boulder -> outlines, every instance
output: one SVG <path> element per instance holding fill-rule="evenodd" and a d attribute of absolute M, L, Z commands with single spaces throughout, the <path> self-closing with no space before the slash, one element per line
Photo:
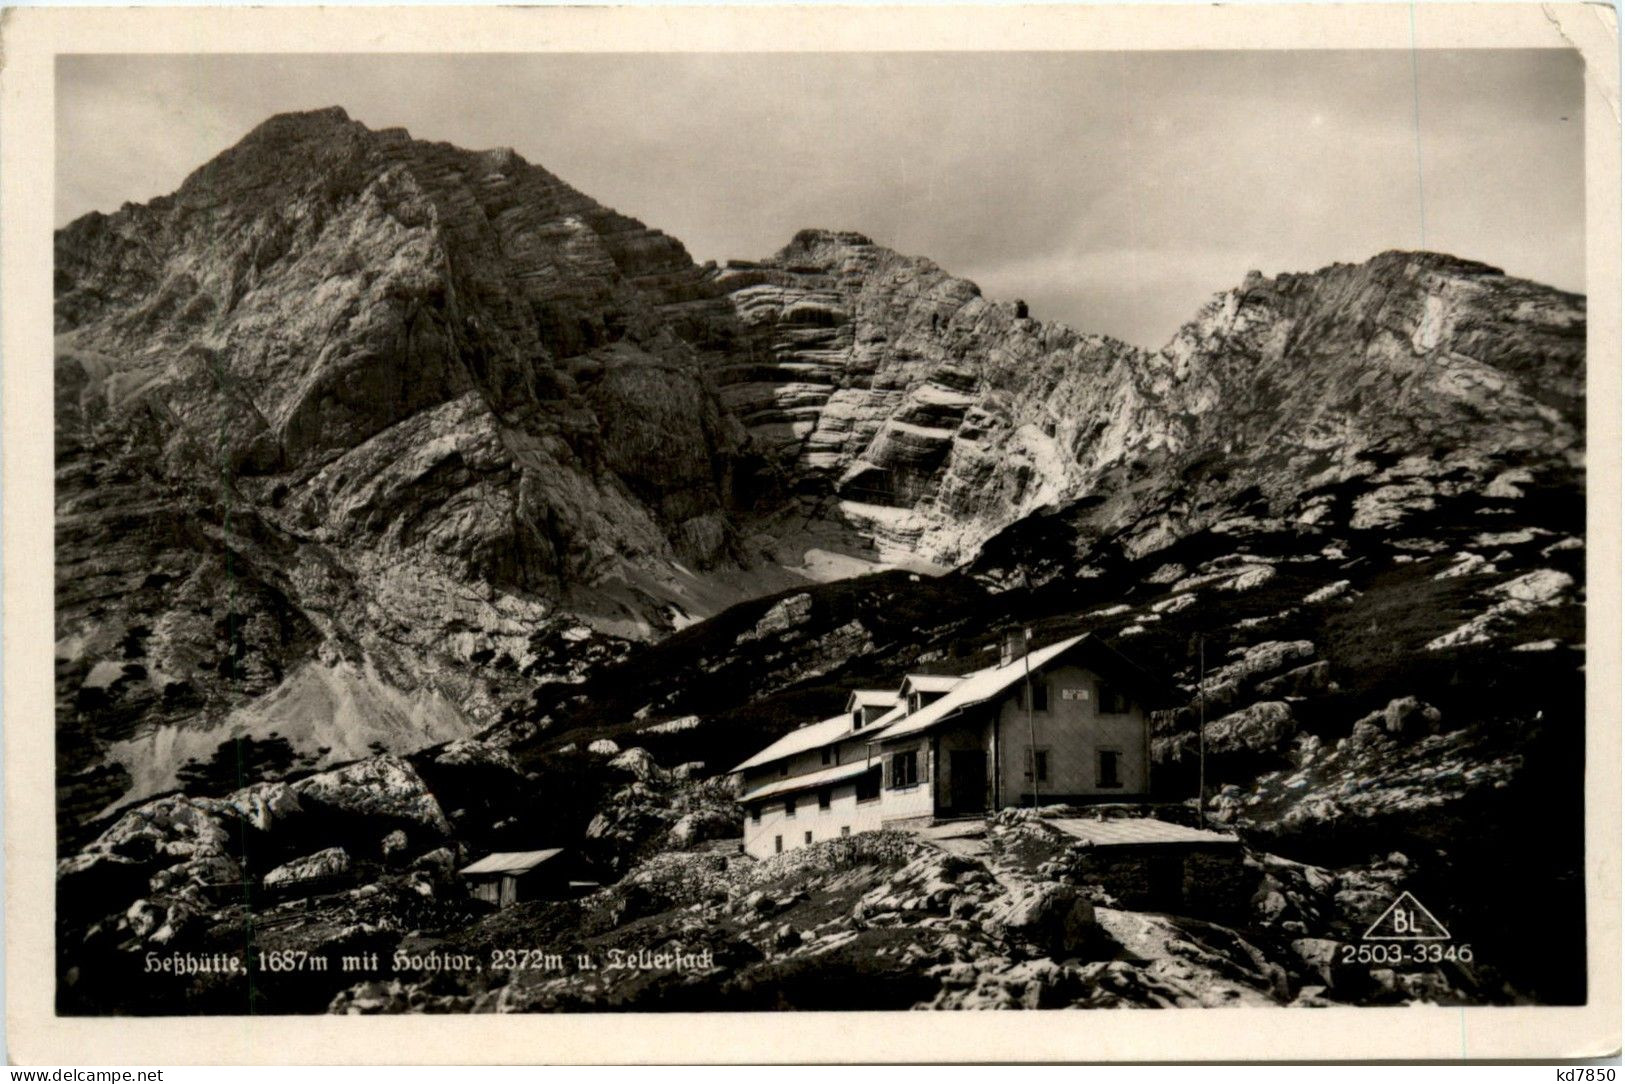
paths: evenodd
<path fill-rule="evenodd" d="M 1574 586 L 1574 578 L 1566 573 L 1550 569 L 1540 569 L 1515 578 L 1495 587 L 1494 593 L 1514 601 L 1540 606 L 1551 605 Z"/>
<path fill-rule="evenodd" d="M 678 733 L 697 728 L 700 724 L 699 716 L 690 714 L 648 725 L 640 728 L 639 733 L 648 733 L 665 734 Z"/>
<path fill-rule="evenodd" d="M 598 739 L 591 742 L 587 747 L 587 753 L 600 756 L 613 757 L 620 753 L 620 746 L 611 739 Z"/>
<path fill-rule="evenodd" d="M 160 901 L 141 899 L 132 904 L 124 916 L 132 933 L 142 941 L 160 945 L 169 944 L 193 926 L 200 916 L 200 910 L 187 898 L 172 898 Z"/>
<path fill-rule="evenodd" d="M 1524 495 L 1521 486 L 1534 483 L 1534 476 L 1528 469 L 1515 468 L 1502 472 L 1494 477 L 1484 489 L 1483 496 L 1493 499 L 1517 499 Z"/>
<path fill-rule="evenodd" d="M 242 877 L 242 870 L 237 860 L 225 854 L 209 853 L 194 856 L 185 861 L 158 871 L 149 878 L 148 890 L 155 893 L 176 890 L 186 886 L 226 885 L 238 882 Z"/>
<path fill-rule="evenodd" d="M 126 911 L 125 919 L 132 934 L 138 938 L 145 940 L 161 925 L 166 913 L 162 906 L 148 899 L 135 900 Z"/>
<path fill-rule="evenodd" d="M 415 769 L 402 757 L 384 754 L 302 779 L 293 785 L 301 803 L 348 816 L 420 828 L 433 837 L 450 836 L 451 827 L 441 807 Z"/>
<path fill-rule="evenodd" d="M 702 809 L 684 814 L 671 828 L 668 837 L 672 846 L 685 848 L 701 842 L 739 835 L 740 821 L 723 809 Z"/>
<path fill-rule="evenodd" d="M 1304 697 L 1324 692 L 1331 688 L 1330 665 L 1327 661 L 1318 661 L 1289 671 L 1276 677 L 1260 682 L 1257 688 L 1259 694 L 1266 697 L 1275 698 L 1291 696 Z"/>
<path fill-rule="evenodd" d="M 1248 569 L 1221 585 L 1221 589 L 1232 592 L 1240 592 L 1255 589 L 1270 581 L 1275 575 L 1275 570 L 1267 565 L 1260 565 Z"/>
<path fill-rule="evenodd" d="M 1373 729 L 1379 727 L 1389 735 L 1413 737 L 1426 733 L 1439 733 L 1442 716 L 1439 710 L 1413 696 L 1393 699 L 1380 711 L 1370 713 L 1355 724 L 1357 729 L 1364 725 Z M 1370 744 L 1366 736 L 1359 744 Z"/>
<path fill-rule="evenodd" d="M 1241 751 L 1262 752 L 1273 751 L 1295 733 L 1296 723 L 1290 705 L 1282 701 L 1264 701 L 1224 716 L 1207 724 L 1205 733 L 1208 753 L 1228 753 Z"/>
<path fill-rule="evenodd" d="M 394 858 L 403 854 L 410 843 L 406 832 L 398 828 L 388 833 L 381 839 L 379 847 L 380 854 L 386 859 Z"/>
<path fill-rule="evenodd" d="M 231 828 L 237 812 L 228 805 L 213 799 L 195 799 L 176 795 L 154 800 L 126 813 L 103 833 L 87 850 L 118 854 L 139 860 L 188 857 L 210 853 L 226 853 L 232 842 Z"/>
<path fill-rule="evenodd" d="M 1335 968 L 1340 941 L 1321 938 L 1301 938 L 1290 942 L 1291 949 L 1303 962 L 1309 973 L 1319 979 L 1324 986 L 1329 989 L 1335 986 Z"/>
<path fill-rule="evenodd" d="M 435 764 L 448 767 L 488 767 L 501 769 L 517 774 L 523 774 L 510 753 L 505 750 L 476 739 L 459 739 L 449 743 L 438 752 L 434 759 Z"/>
<path fill-rule="evenodd" d="M 994 937 L 1018 937 L 1033 944 L 1055 958 L 1063 958 L 1088 950 L 1097 934 L 1094 904 L 1075 887 L 1061 884 L 1026 882 L 1009 895 L 1008 900 L 997 906 L 983 925 L 984 930 Z"/>
<path fill-rule="evenodd" d="M 663 781 L 669 778 L 669 773 L 660 767 L 651 754 L 641 747 L 634 747 L 621 752 L 610 760 L 607 767 L 630 774 L 642 782 Z"/>
<path fill-rule="evenodd" d="M 262 782 L 250 786 L 234 793 L 226 800 L 238 814 L 260 831 L 269 832 L 280 822 L 301 812 L 302 808 L 297 794 L 290 784 L 282 782 Z"/>
<path fill-rule="evenodd" d="M 1465 551 L 1456 554 L 1451 565 L 1434 576 L 1435 580 L 1444 580 L 1474 575 L 1495 573 L 1498 569 L 1480 554 Z"/>
<path fill-rule="evenodd" d="M 242 880 L 241 868 L 234 854 L 245 833 L 253 830 L 230 803 L 216 799 L 173 795 L 153 800 L 125 813 L 78 855 L 62 861 L 58 867 L 59 881 L 71 887 L 71 894 L 64 897 L 64 908 L 109 912 L 124 908 L 133 893 L 169 893 L 184 886 L 232 883 Z"/>
<path fill-rule="evenodd" d="M 1165 563 L 1160 566 L 1152 573 L 1146 577 L 1145 582 L 1157 585 L 1166 585 L 1171 584 L 1183 578 L 1186 574 L 1186 569 L 1184 565 L 1176 563 Z"/>
<path fill-rule="evenodd" d="M 1306 604 L 1317 604 L 1331 601 L 1343 595 L 1350 588 L 1350 580 L 1339 580 L 1317 589 L 1305 595 L 1302 601 Z"/>
<path fill-rule="evenodd" d="M 302 881 L 336 876 L 348 872 L 351 867 L 350 855 L 341 847 L 330 847 L 279 866 L 265 875 L 263 882 L 266 887 L 289 885 Z"/>
<path fill-rule="evenodd" d="M 1239 787 L 1227 783 L 1220 791 L 1209 798 L 1208 803 L 1211 819 L 1220 823 L 1230 823 L 1239 815 L 1243 807 L 1243 795 Z"/>
<path fill-rule="evenodd" d="M 1193 593 L 1188 592 L 1173 596 L 1153 604 L 1151 608 L 1155 614 L 1172 614 L 1177 613 L 1195 604 L 1198 597 Z"/>
<path fill-rule="evenodd" d="M 1272 640 L 1258 643 L 1247 648 L 1238 660 L 1209 672 L 1204 685 L 1211 695 L 1220 687 L 1228 684 L 1241 685 L 1248 681 L 1277 673 L 1293 665 L 1300 665 L 1315 655 L 1315 645 L 1309 640 L 1284 641 Z"/>
<path fill-rule="evenodd" d="M 784 599 L 770 607 L 753 628 L 737 637 L 737 642 L 742 644 L 782 634 L 799 625 L 803 624 L 810 618 L 813 604 L 811 595 L 803 593 Z"/>
<path fill-rule="evenodd" d="M 412 869 L 425 871 L 438 875 L 447 875 L 455 869 L 457 862 L 457 856 L 450 847 L 440 847 L 421 855 L 410 864 Z"/>

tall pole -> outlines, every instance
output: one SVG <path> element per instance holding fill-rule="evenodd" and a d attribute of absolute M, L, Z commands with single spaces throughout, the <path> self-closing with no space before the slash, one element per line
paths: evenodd
<path fill-rule="evenodd" d="M 1034 718 L 1033 688 L 1031 680 L 1030 653 L 1031 627 L 1024 630 L 1023 649 L 1023 657 L 1025 672 L 1027 713 L 1029 728 L 1029 769 L 1032 779 L 1033 805 L 1036 812 L 1039 805 L 1038 770 L 1035 723 Z"/>
<path fill-rule="evenodd" d="M 1205 635 L 1198 632 L 1199 668 L 1199 752 L 1198 827 L 1205 828 Z"/>

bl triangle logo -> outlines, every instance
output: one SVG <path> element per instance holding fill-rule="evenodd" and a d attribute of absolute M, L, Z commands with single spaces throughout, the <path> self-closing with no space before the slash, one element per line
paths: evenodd
<path fill-rule="evenodd" d="M 1444 925 L 1408 891 L 1404 891 L 1363 934 L 1363 940 L 1418 941 L 1437 941 L 1450 940 L 1452 936 Z"/>

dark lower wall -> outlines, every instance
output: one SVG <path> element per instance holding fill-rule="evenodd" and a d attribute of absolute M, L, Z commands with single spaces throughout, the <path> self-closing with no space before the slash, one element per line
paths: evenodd
<path fill-rule="evenodd" d="M 1242 848 L 1233 845 L 1214 847 L 1112 847 L 1083 852 L 1075 860 L 1073 873 L 1081 882 L 1101 885 L 1120 905 L 1128 909 L 1164 911 L 1221 921 L 1246 916 L 1261 875 L 1246 865 Z"/>

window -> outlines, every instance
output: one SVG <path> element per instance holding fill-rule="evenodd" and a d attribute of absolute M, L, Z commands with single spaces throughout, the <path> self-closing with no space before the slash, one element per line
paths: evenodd
<path fill-rule="evenodd" d="M 840 831 L 841 837 L 846 837 L 850 836 L 850 826 L 842 826 Z"/>
<path fill-rule="evenodd" d="M 827 766 L 831 764 L 831 758 L 832 750 L 828 748 L 821 749 L 821 763 L 823 766 Z"/>
<path fill-rule="evenodd" d="M 786 761 L 780 763 L 780 778 L 789 776 L 789 763 L 787 759 Z"/>
<path fill-rule="evenodd" d="M 1127 696 L 1119 689 L 1103 681 L 1100 685 L 1100 713 L 1105 714 L 1126 714 L 1130 709 Z"/>
<path fill-rule="evenodd" d="M 864 714 L 863 709 L 859 708 L 853 712 L 853 730 L 861 729 L 864 723 Z"/>
<path fill-rule="evenodd" d="M 915 749 L 894 754 L 891 759 L 891 787 L 896 788 L 911 786 L 919 782 L 918 773 L 918 754 Z"/>
<path fill-rule="evenodd" d="M 761 823 L 762 807 L 759 805 L 752 805 L 750 812 L 752 823 Z"/>
<path fill-rule="evenodd" d="M 832 790 L 828 787 L 823 787 L 817 793 L 819 811 L 828 811 L 831 806 Z"/>
<path fill-rule="evenodd" d="M 783 839 L 782 835 L 776 835 L 774 838 L 774 847 L 775 853 L 782 853 L 783 849 Z"/>
<path fill-rule="evenodd" d="M 944 694 L 940 692 L 930 691 L 915 691 L 908 699 L 908 714 L 912 714 L 921 710 L 941 698 Z"/>
<path fill-rule="evenodd" d="M 784 813 L 786 817 L 791 818 L 796 816 L 797 799 L 794 796 L 784 799 Z"/>
<path fill-rule="evenodd" d="M 813 833 L 809 830 L 804 833 L 804 843 L 809 846 L 813 841 Z"/>
<path fill-rule="evenodd" d="M 1031 681 L 1032 695 L 1032 711 L 1037 712 L 1046 712 L 1048 708 L 1048 682 L 1039 678 Z M 1026 694 L 1027 682 L 1017 686 L 1016 701 L 1018 708 L 1026 708 Z"/>
<path fill-rule="evenodd" d="M 877 800 L 880 796 L 881 786 L 881 765 L 876 765 L 858 779 L 856 786 L 856 800 L 860 802 Z"/>
<path fill-rule="evenodd" d="M 1036 768 L 1036 782 L 1048 782 L 1048 750 L 1043 748 L 1036 748 L 1029 747 L 1027 751 L 1025 771 L 1025 778 L 1033 781 Z"/>
<path fill-rule="evenodd" d="M 1098 750 L 1098 765 L 1097 786 L 1101 788 L 1120 788 L 1122 784 L 1119 774 L 1120 753 L 1112 750 Z"/>

